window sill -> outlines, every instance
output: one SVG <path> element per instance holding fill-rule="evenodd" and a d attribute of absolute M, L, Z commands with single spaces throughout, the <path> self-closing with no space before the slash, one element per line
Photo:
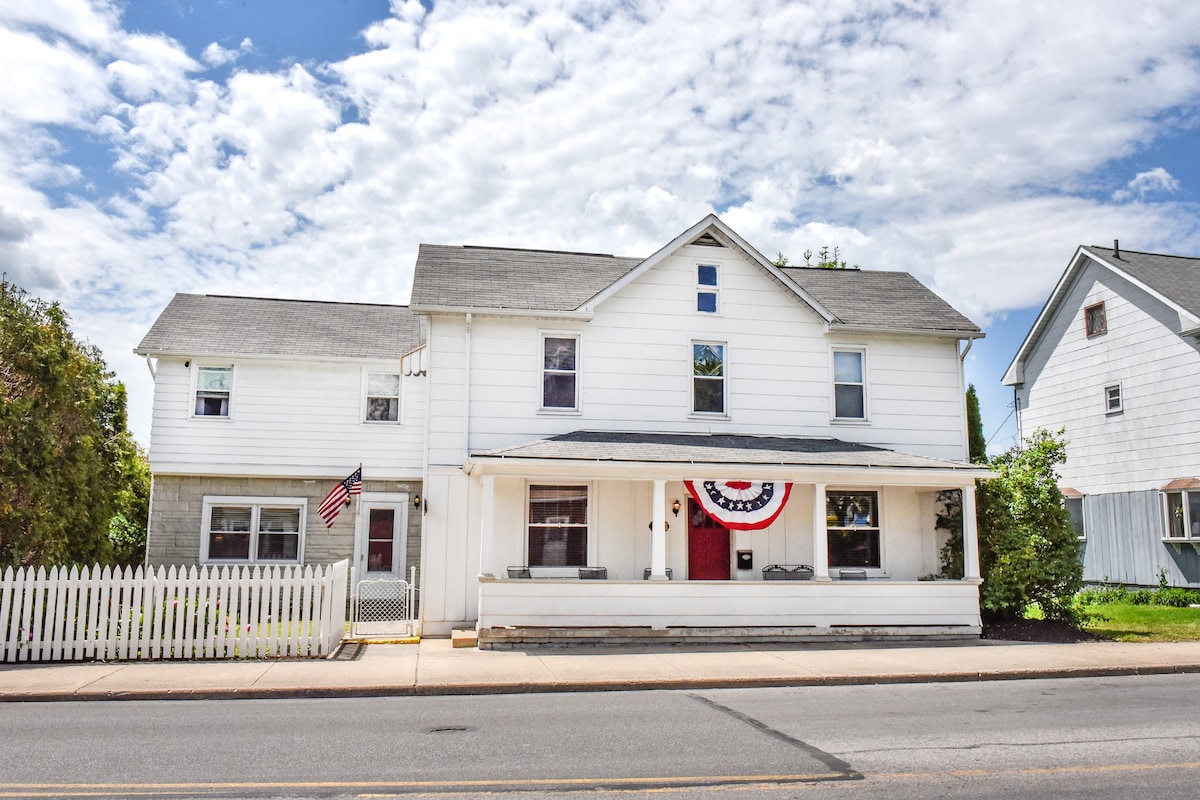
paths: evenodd
<path fill-rule="evenodd" d="M 837 425 L 862 426 L 866 426 L 871 424 L 870 420 L 865 418 L 845 418 L 835 417 L 830 420 L 830 424 Z"/>
<path fill-rule="evenodd" d="M 1181 553 L 1183 544 L 1189 545 L 1200 556 L 1200 538 L 1182 537 L 1163 537 L 1162 542 L 1173 547 L 1177 553 Z"/>
<path fill-rule="evenodd" d="M 712 421 L 723 421 L 727 422 L 731 420 L 729 414 L 708 412 L 691 412 L 688 416 L 689 420 Z"/>
<path fill-rule="evenodd" d="M 545 416 L 582 416 L 582 411 L 577 408 L 539 408 L 536 413 Z"/>
<path fill-rule="evenodd" d="M 388 426 L 401 427 L 402 423 L 398 420 L 397 421 L 383 420 L 362 420 L 359 424 L 371 426 Z"/>
<path fill-rule="evenodd" d="M 191 414 L 188 419 L 199 420 L 205 420 L 229 422 L 233 421 L 233 417 L 229 415 L 222 416 L 216 415 L 201 415 Z"/>

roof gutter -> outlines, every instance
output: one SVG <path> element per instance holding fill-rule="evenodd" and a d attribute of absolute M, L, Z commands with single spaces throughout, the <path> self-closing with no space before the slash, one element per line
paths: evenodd
<path fill-rule="evenodd" d="M 874 334 L 907 335 L 938 338 L 952 338 L 958 340 L 970 340 L 986 338 L 986 334 L 982 331 L 949 330 L 929 329 L 915 329 L 852 325 L 834 323 L 830 325 L 830 331 L 844 331 L 863 334 Z"/>
<path fill-rule="evenodd" d="M 409 307 L 413 313 L 430 314 L 458 314 L 506 317 L 541 318 L 550 318 L 589 321 L 594 317 L 594 313 L 589 311 L 537 309 L 500 308 L 464 306 L 419 305 L 414 304 Z"/>

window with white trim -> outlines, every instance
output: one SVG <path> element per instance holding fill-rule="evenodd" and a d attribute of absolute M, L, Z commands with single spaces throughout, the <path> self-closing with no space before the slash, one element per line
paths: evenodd
<path fill-rule="evenodd" d="M 530 485 L 529 491 L 528 534 L 528 567 L 587 567 L 588 549 L 588 487 L 584 485 Z"/>
<path fill-rule="evenodd" d="M 542 341 L 543 362 L 542 373 L 542 410 L 573 411 L 578 409 L 578 361 L 579 337 L 565 334 L 543 334 Z"/>
<path fill-rule="evenodd" d="M 1078 539 L 1083 540 L 1086 538 L 1086 533 L 1084 503 L 1084 498 L 1079 496 L 1072 496 L 1068 497 L 1064 497 L 1064 504 L 1070 519 L 1070 524 L 1072 528 L 1076 533 Z"/>
<path fill-rule="evenodd" d="M 303 555 L 303 538 L 307 501 L 302 498 L 262 498 L 206 497 L 203 504 L 202 525 L 201 560 L 205 562 L 288 564 L 300 563 Z"/>
<path fill-rule="evenodd" d="M 1104 387 L 1104 394 L 1105 410 L 1106 414 L 1115 414 L 1123 411 L 1122 388 L 1120 383 Z"/>
<path fill-rule="evenodd" d="M 1200 490 L 1179 490 L 1163 492 L 1163 506 L 1165 514 L 1165 538 L 1177 539 L 1186 538 L 1200 538 Z"/>
<path fill-rule="evenodd" d="M 696 284 L 697 293 L 696 312 L 701 313 L 719 313 L 720 278 L 718 266 L 713 265 L 700 264 L 696 266 L 697 278 Z"/>
<path fill-rule="evenodd" d="M 217 417 L 226 418 L 230 417 L 230 406 L 232 387 L 233 368 L 229 366 L 198 366 L 196 370 L 196 382 L 194 416 Z"/>
<path fill-rule="evenodd" d="M 367 377 L 365 414 L 365 422 L 399 422 L 399 414 L 401 383 L 400 373 L 368 372 Z"/>
<path fill-rule="evenodd" d="M 726 392 L 725 347 L 724 343 L 708 342 L 692 342 L 693 360 L 693 385 L 692 390 L 693 412 L 701 414 L 726 414 Z"/>
<path fill-rule="evenodd" d="M 878 493 L 874 491 L 826 491 L 827 519 L 828 563 L 831 568 L 882 568 Z"/>
<path fill-rule="evenodd" d="M 866 389 L 865 350 L 860 348 L 841 348 L 833 350 L 833 388 L 834 418 L 844 420 L 866 420 Z"/>

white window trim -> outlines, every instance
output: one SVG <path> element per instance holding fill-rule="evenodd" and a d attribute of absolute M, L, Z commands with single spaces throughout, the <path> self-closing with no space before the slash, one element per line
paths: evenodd
<path fill-rule="evenodd" d="M 523 494 L 522 564 L 528 566 L 533 578 L 578 578 L 580 567 L 551 567 L 529 566 L 530 490 L 532 485 L 557 487 L 574 486 L 585 486 L 588 497 L 587 524 L 588 529 L 586 567 L 605 566 L 598 563 L 598 538 L 595 534 L 598 523 L 598 512 L 596 500 L 596 482 L 554 479 L 536 480 L 526 479 Z"/>
<path fill-rule="evenodd" d="M 834 493 L 874 493 L 876 497 L 878 520 L 880 567 L 837 567 L 828 563 L 828 543 L 827 546 L 827 568 L 832 576 L 839 569 L 864 569 L 869 578 L 890 578 L 888 552 L 887 519 L 886 512 L 885 493 L 882 486 L 841 486 L 831 485 L 826 487 L 823 501 L 828 509 L 828 495 Z M 845 529 L 838 526 L 830 526 L 826 524 L 826 537 L 831 530 L 838 530 Z M 862 529 L 873 530 L 864 525 Z"/>
<path fill-rule="evenodd" d="M 1124 395 L 1122 382 L 1118 382 L 1106 384 L 1103 390 L 1103 399 L 1105 414 L 1110 416 L 1119 414 L 1124 411 Z M 1117 406 L 1113 409 L 1109 404 L 1109 390 L 1115 388 L 1117 391 Z"/>
<path fill-rule="evenodd" d="M 865 425 L 871 422 L 870 404 L 870 382 L 868 348 L 864 345 L 835 345 L 830 347 L 829 356 L 829 389 L 830 417 L 831 423 L 841 425 Z M 836 388 L 839 384 L 836 380 L 835 354 L 839 352 L 851 352 L 860 354 L 862 371 L 863 417 L 837 417 Z M 859 385 L 845 382 L 843 385 Z"/>
<path fill-rule="evenodd" d="M 720 316 L 722 312 L 722 266 L 716 263 L 704 261 L 696 261 L 693 265 L 693 274 L 696 296 L 693 302 L 693 313 L 704 316 Z M 713 286 L 701 284 L 699 280 L 699 267 L 711 267 L 716 270 L 717 283 Z M 715 295 L 715 310 L 710 312 L 698 309 L 700 293 L 709 293 Z"/>
<path fill-rule="evenodd" d="M 1077 497 L 1064 497 L 1064 508 L 1069 501 L 1077 500 L 1080 504 L 1080 514 L 1082 529 L 1082 533 L 1076 536 L 1079 541 L 1084 541 L 1087 539 L 1088 519 L 1087 506 L 1084 495 Z"/>
<path fill-rule="evenodd" d="M 389 367 L 363 367 L 361 377 L 361 401 L 359 418 L 360 424 L 371 425 L 385 425 L 398 426 L 402 424 L 404 409 L 404 375 L 401 368 L 392 373 Z M 397 398 L 397 417 L 396 421 L 386 420 L 367 420 L 367 414 L 369 403 L 368 393 L 369 389 L 369 379 L 371 374 L 394 374 L 399 376 L 399 386 Z"/>
<path fill-rule="evenodd" d="M 196 359 L 191 359 L 190 374 L 190 391 L 188 397 L 188 403 L 187 414 L 189 419 L 216 420 L 228 422 L 234 420 L 237 389 L 238 373 L 237 364 L 228 362 L 202 362 Z M 196 414 L 196 406 L 199 370 L 203 368 L 230 368 L 229 413 L 225 416 Z"/>
<path fill-rule="evenodd" d="M 304 563 L 307 517 L 307 498 L 285 497 L 240 496 L 203 496 L 201 521 L 200 562 L 204 564 L 263 565 L 295 565 Z M 214 506 L 251 506 L 251 526 L 248 559 L 210 559 L 208 554 L 211 519 L 211 511 Z M 299 508 L 299 534 L 296 560 L 271 560 L 258 561 L 257 556 L 259 509 L 263 506 L 281 508 Z"/>
<path fill-rule="evenodd" d="M 578 331 L 539 330 L 538 365 L 538 414 L 554 416 L 556 415 L 577 416 L 582 413 L 582 334 Z M 545 377 L 547 370 L 545 366 L 545 348 L 547 338 L 575 339 L 575 403 L 573 407 L 545 407 Z M 556 371 L 565 375 L 565 370 Z"/>
<path fill-rule="evenodd" d="M 718 420 L 730 418 L 729 400 L 730 396 L 729 386 L 730 374 L 730 349 L 727 342 L 715 340 L 697 339 L 689 340 L 688 352 L 689 417 L 695 419 Z M 695 380 L 699 377 L 695 373 L 695 345 L 713 345 L 722 347 L 722 412 L 696 411 Z"/>
<path fill-rule="evenodd" d="M 1171 542 L 1190 542 L 1200 555 L 1200 550 L 1197 546 L 1200 542 L 1200 527 L 1197 527 L 1197 532 L 1193 534 L 1191 529 L 1199 523 L 1200 519 L 1191 519 L 1188 494 L 1193 493 L 1200 494 L 1200 489 L 1177 489 L 1160 491 L 1161 520 L 1164 526 L 1161 540 Z M 1181 495 L 1185 537 L 1175 537 L 1171 535 L 1169 495 L 1177 493 Z"/>

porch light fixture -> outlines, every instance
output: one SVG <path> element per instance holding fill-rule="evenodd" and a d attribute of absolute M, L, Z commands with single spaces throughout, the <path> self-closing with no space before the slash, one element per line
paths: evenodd
<path fill-rule="evenodd" d="M 412 500 L 414 509 L 419 509 L 422 503 L 422 499 L 419 495 L 415 495 Z"/>
<path fill-rule="evenodd" d="M 674 515 L 674 516 L 678 517 L 681 509 L 681 503 L 679 499 L 675 499 L 672 504 L 671 509 Z"/>

